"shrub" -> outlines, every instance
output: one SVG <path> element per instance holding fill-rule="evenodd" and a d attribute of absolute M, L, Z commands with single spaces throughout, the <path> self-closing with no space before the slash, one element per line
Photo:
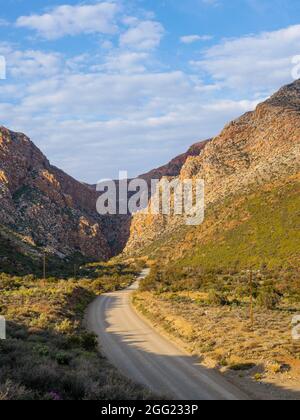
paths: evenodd
<path fill-rule="evenodd" d="M 208 302 L 210 305 L 219 306 L 225 306 L 229 304 L 229 302 L 226 296 L 223 294 L 214 290 L 209 291 Z"/>
<path fill-rule="evenodd" d="M 0 384 L 0 401 L 13 399 L 16 400 L 33 400 L 34 396 L 32 392 L 28 390 L 23 386 L 13 382 L 14 381 L 8 380 L 3 384 Z"/>
<path fill-rule="evenodd" d="M 86 332 L 86 333 L 81 334 L 80 338 L 80 342 L 83 348 L 87 351 L 96 351 L 98 346 L 98 343 L 97 336 L 94 334 Z"/>
<path fill-rule="evenodd" d="M 230 366 L 229 369 L 235 371 L 248 371 L 252 369 L 256 366 L 254 363 L 241 363 L 239 364 L 235 364 Z"/>
<path fill-rule="evenodd" d="M 58 333 L 65 334 L 70 334 L 74 332 L 74 324 L 68 319 L 64 319 L 62 322 L 57 325 L 56 325 L 55 329 Z"/>
<path fill-rule="evenodd" d="M 258 294 L 257 300 L 257 304 L 261 307 L 271 310 L 276 309 L 276 308 L 280 302 L 281 298 L 281 296 L 276 290 L 273 286 L 266 286 L 261 289 Z"/>
<path fill-rule="evenodd" d="M 72 356 L 69 354 L 65 352 L 59 352 L 55 355 L 55 359 L 58 364 L 64 366 L 68 366 L 70 363 L 72 359 Z"/>

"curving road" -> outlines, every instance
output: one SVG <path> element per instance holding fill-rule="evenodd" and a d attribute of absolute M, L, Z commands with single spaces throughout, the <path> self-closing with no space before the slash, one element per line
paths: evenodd
<path fill-rule="evenodd" d="M 130 303 L 132 293 L 138 286 L 138 282 L 128 289 L 103 295 L 96 299 L 87 309 L 86 320 L 89 330 L 97 334 L 101 348 L 106 356 L 123 374 L 137 382 L 147 386 L 158 394 L 167 396 L 172 399 L 183 400 L 244 400 L 249 398 L 212 369 L 208 369 L 200 365 L 197 359 L 180 350 L 172 343 L 157 332 L 136 314 Z M 145 269 L 140 278 L 148 274 Z"/>

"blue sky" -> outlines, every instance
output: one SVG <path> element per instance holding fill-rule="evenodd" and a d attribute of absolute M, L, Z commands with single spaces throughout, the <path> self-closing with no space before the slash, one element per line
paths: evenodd
<path fill-rule="evenodd" d="M 131 177 L 164 163 L 184 151 L 194 142 L 216 135 L 228 121 L 251 109 L 284 84 L 292 81 L 293 57 L 300 55 L 300 2 L 295 0 L 118 0 L 111 1 L 40 0 L 6 0 L 0 10 L 0 55 L 5 57 L 7 64 L 7 79 L 0 81 L 0 123 L 14 130 L 26 132 L 53 163 L 80 180 L 93 183 L 104 177 L 117 177 L 119 170 L 128 170 Z"/>

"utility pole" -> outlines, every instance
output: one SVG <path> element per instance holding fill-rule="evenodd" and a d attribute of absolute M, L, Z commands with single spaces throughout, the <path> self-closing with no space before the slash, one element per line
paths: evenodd
<path fill-rule="evenodd" d="M 46 252 L 44 252 L 43 257 L 43 279 L 46 280 Z"/>
<path fill-rule="evenodd" d="M 254 326 L 254 317 L 253 300 L 253 273 L 251 269 L 249 274 L 250 288 L 250 313 L 251 327 L 253 330 Z"/>

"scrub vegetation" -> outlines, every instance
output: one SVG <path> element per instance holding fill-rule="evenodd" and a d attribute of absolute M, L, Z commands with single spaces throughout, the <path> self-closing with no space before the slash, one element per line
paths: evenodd
<path fill-rule="evenodd" d="M 20 277 L 0 273 L 0 315 L 5 316 L 7 323 L 7 340 L 0 340 L 0 400 L 80 400 L 146 399 L 151 398 L 150 392 L 128 380 L 118 373 L 98 351 L 97 337 L 85 330 L 82 323 L 85 309 L 96 296 L 104 292 L 117 290 L 131 284 L 139 270 L 139 266 L 111 263 L 84 265 L 78 272 L 78 278 L 63 277 L 65 278 L 48 277 L 45 281 L 32 275 Z"/>

